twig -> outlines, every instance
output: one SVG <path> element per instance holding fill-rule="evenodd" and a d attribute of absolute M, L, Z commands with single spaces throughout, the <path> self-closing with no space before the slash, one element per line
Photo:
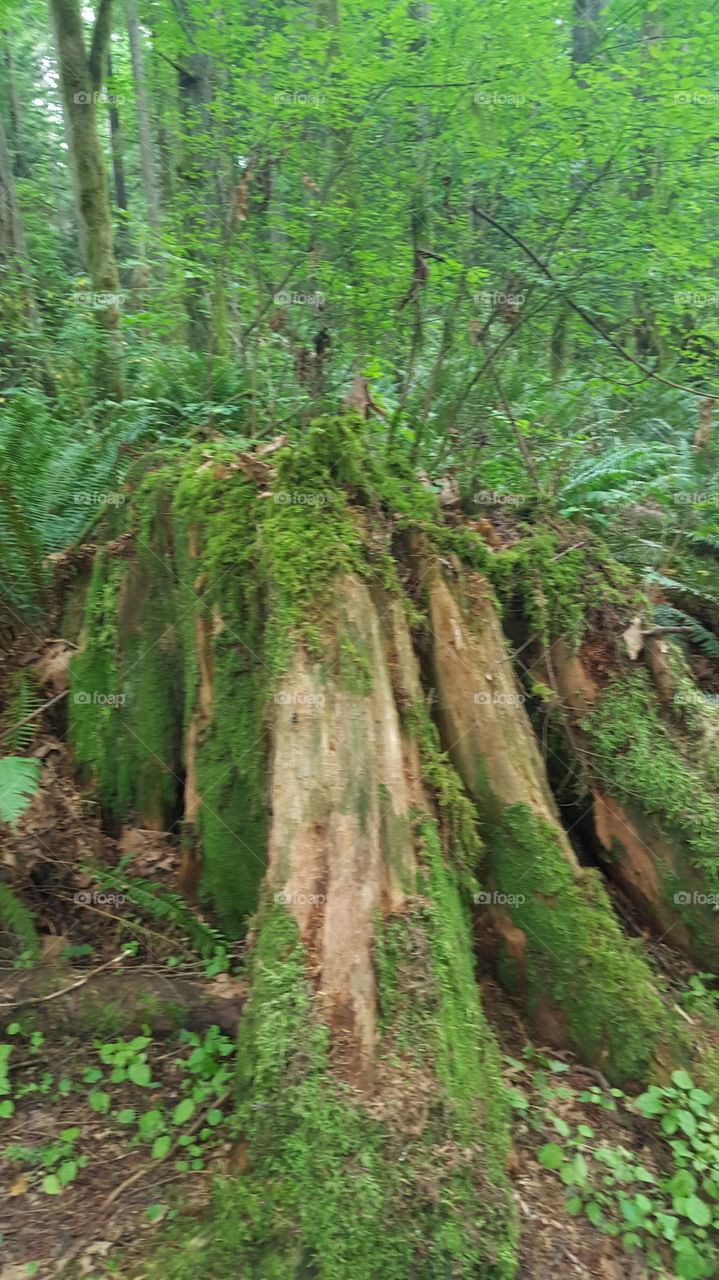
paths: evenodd
<path fill-rule="evenodd" d="M 485 353 L 489 370 L 506 416 L 507 416 L 511 424 L 513 432 L 531 479 L 541 494 L 542 487 L 529 445 L 520 429 L 509 404 L 495 366 L 492 354 L 487 352 L 486 346 L 483 341 L 482 346 Z"/>
<path fill-rule="evenodd" d="M 4 741 L 8 737 L 17 729 L 23 726 L 37 717 L 43 712 L 48 709 L 67 696 L 69 690 L 64 690 L 7 729 L 0 737 L 0 741 Z"/>
<path fill-rule="evenodd" d="M 655 372 L 635 358 L 603 329 L 580 305 L 576 303 L 562 287 L 544 262 L 540 260 L 523 240 L 502 224 L 473 204 L 472 209 L 475 214 L 504 235 L 520 248 L 540 271 L 554 286 L 570 308 L 624 359 L 636 367 L 648 377 L 674 389 L 680 390 L 697 398 L 706 399 L 707 392 L 688 387 L 665 378 Z"/>

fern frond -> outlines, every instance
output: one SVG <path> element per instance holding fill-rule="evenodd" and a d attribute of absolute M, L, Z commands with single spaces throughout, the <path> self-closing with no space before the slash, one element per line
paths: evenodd
<path fill-rule="evenodd" d="M 93 875 L 102 886 L 103 892 L 109 889 L 121 894 L 142 912 L 155 920 L 163 922 L 186 939 L 192 950 L 206 959 L 211 959 L 218 949 L 227 946 L 227 940 L 219 931 L 199 919 L 181 896 L 160 883 L 152 882 L 108 869 L 99 870 L 87 866 L 88 872 Z"/>
<path fill-rule="evenodd" d="M 700 648 L 711 657 L 719 658 L 719 638 L 690 614 L 681 609 L 663 603 L 654 608 L 654 619 L 657 625 L 669 627 L 678 626 L 685 628 L 685 639 Z"/>
<path fill-rule="evenodd" d="M 19 954 L 32 961 L 39 961 L 41 954 L 41 944 L 34 924 L 33 915 L 16 894 L 4 883 L 0 882 L 0 930 L 14 934 L 17 941 L 17 949 Z"/>
<path fill-rule="evenodd" d="M 39 782 L 40 764 L 38 760 L 15 757 L 0 758 L 0 821 L 7 822 L 14 828 L 18 818 L 30 804 Z"/>

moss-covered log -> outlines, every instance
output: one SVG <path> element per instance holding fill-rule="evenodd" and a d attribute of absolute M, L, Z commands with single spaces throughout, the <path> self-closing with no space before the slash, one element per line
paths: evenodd
<path fill-rule="evenodd" d="M 400 458 L 380 465 L 362 422 L 352 416 L 315 423 L 294 445 L 248 456 L 218 442 L 148 468 L 87 588 L 83 637 L 73 664 L 72 734 L 78 763 L 115 819 L 179 828 L 187 867 L 199 875 L 199 898 L 232 936 L 248 931 L 250 997 L 239 1030 L 237 1174 L 221 1186 L 199 1274 L 365 1280 L 513 1276 L 515 1215 L 504 1175 L 509 1130 L 494 1038 L 484 1019 L 474 975 L 473 928 L 492 949 L 498 972 L 548 1041 L 569 1046 L 616 1082 L 645 1082 L 682 1057 L 684 1048 L 659 982 L 638 947 L 620 930 L 598 869 L 581 866 L 557 808 L 502 627 L 496 593 L 508 604 L 522 579 L 525 613 L 539 635 L 532 697 L 557 698 L 557 673 L 540 666 L 556 628 L 552 601 L 574 591 L 561 630 L 568 636 L 566 668 L 590 686 L 586 666 L 575 661 L 587 609 L 574 554 L 556 555 L 556 533 L 540 528 L 521 546 L 492 554 L 476 532 L 444 524 L 434 500 Z M 619 730 L 608 687 L 595 705 L 566 718 L 566 750 L 580 754 Z M 676 820 L 690 849 L 709 838 L 703 822 L 683 810 Z M 163 1261 L 164 1275 L 199 1275 L 196 1250 Z M 611 588 L 618 620 L 634 608 L 630 582 L 616 578 Z M 655 778 L 632 774 L 646 813 L 657 816 Z M 632 671 L 648 707 L 663 715 L 648 672 Z"/>
<path fill-rule="evenodd" d="M 598 625 L 585 642 L 572 647 L 564 636 L 537 647 L 528 661 L 534 674 L 553 687 L 561 713 L 553 720 L 560 753 L 578 758 L 586 808 L 597 851 L 611 877 L 635 904 L 643 921 L 670 945 L 687 951 L 703 966 L 714 970 L 719 962 L 719 759 L 716 748 L 719 720 L 716 709 L 694 684 L 686 660 L 677 647 L 651 633 L 640 637 L 642 623 L 635 622 L 640 650 L 628 652 L 620 631 L 604 635 Z"/>

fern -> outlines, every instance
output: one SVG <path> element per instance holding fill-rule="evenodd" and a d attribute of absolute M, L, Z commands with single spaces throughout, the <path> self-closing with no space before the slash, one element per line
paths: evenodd
<path fill-rule="evenodd" d="M 17 724 L 43 704 L 32 679 L 27 672 L 22 671 L 13 674 L 11 678 L 11 694 L 3 721 L 2 728 L 4 732 L 3 742 L 11 752 L 25 749 L 31 742 L 36 728 L 32 722 L 25 724 Z M 7 732 L 13 725 L 19 725 L 11 732 Z"/>
<path fill-rule="evenodd" d="M 32 914 L 15 893 L 4 883 L 0 882 L 0 928 L 4 931 L 14 934 L 17 941 L 19 955 L 30 961 L 39 961 L 41 954 L 41 944 L 34 923 Z"/>
<path fill-rule="evenodd" d="M 18 818 L 30 804 L 39 782 L 40 762 L 36 760 L 8 756 L 0 759 L 0 820 L 9 823 L 14 829 Z"/>
<path fill-rule="evenodd" d="M 704 626 L 692 615 L 678 608 L 665 604 L 656 606 L 654 613 L 654 620 L 658 626 L 671 627 L 680 626 L 685 629 L 685 639 L 700 648 L 708 655 L 715 658 L 719 658 L 719 640 L 715 634 Z"/>
<path fill-rule="evenodd" d="M 101 885 L 103 892 L 109 889 L 121 894 L 142 912 L 157 921 L 161 921 L 186 938 L 195 952 L 206 959 L 211 959 L 219 949 L 226 947 L 227 941 L 219 931 L 199 919 L 181 896 L 157 882 L 151 882 L 108 869 L 98 870 L 87 866 L 87 871 L 94 876 Z"/>

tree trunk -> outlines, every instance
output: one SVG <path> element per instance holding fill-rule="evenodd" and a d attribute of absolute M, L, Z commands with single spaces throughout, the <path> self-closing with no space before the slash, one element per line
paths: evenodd
<path fill-rule="evenodd" d="M 115 205 L 118 216 L 118 228 L 116 237 L 117 255 L 121 261 L 129 255 L 129 206 L 125 180 L 123 138 L 120 117 L 117 104 L 113 96 L 109 105 L 110 139 L 114 186 Z M 112 58 L 108 55 L 108 79 L 112 79 Z"/>
<path fill-rule="evenodd" d="M 509 1139 L 495 1044 L 483 1014 L 474 975 L 473 939 L 546 1043 L 567 1047 L 619 1085 L 658 1079 L 689 1054 L 648 955 L 621 930 L 598 866 L 582 865 L 561 817 L 506 643 L 494 590 L 508 612 L 517 593 L 536 636 L 530 702 L 559 690 L 568 702 L 589 660 L 565 639 L 600 594 L 586 562 L 556 551 L 556 534 L 539 528 L 523 545 L 491 553 L 478 534 L 445 526 L 434 500 L 405 465 L 386 472 L 357 416 L 315 422 L 296 444 L 254 459 L 203 446 L 159 470 L 114 520 L 129 535 L 98 558 L 86 599 L 84 628 L 71 669 L 70 732 L 79 768 L 94 779 L 102 805 L 122 820 L 167 828 L 180 820 L 186 849 L 183 876 L 231 935 L 247 933 L 251 995 L 240 1025 L 239 1172 L 224 1182 L 215 1208 L 226 1226 L 208 1234 L 204 1275 L 232 1264 L 237 1274 L 283 1276 L 512 1277 L 516 1226 L 503 1168 Z M 564 741 L 580 765 L 609 749 L 619 721 L 607 680 L 594 720 L 577 705 Z M 705 840 L 704 809 L 699 807 L 680 828 L 663 828 L 679 879 L 690 874 L 687 852 Z M 653 779 L 635 769 L 625 780 L 660 832 Z M 566 658 L 548 638 L 569 594 L 574 604 L 563 629 Z M 631 586 L 611 583 L 614 614 L 632 610 Z M 665 715 L 646 674 L 642 714 Z M 719 784 L 707 757 L 708 804 L 719 806 Z M 602 629 L 595 624 L 587 633 L 596 651 Z M 123 694 L 113 707 L 95 694 Z"/>
<path fill-rule="evenodd" d="M 49 0 L 54 24 L 63 107 L 67 124 L 67 135 L 75 177 L 79 219 L 83 230 L 82 238 L 93 292 L 93 299 L 101 340 L 98 363 L 98 387 L 108 396 L 121 400 L 123 391 L 119 284 L 112 240 L 112 220 L 103 160 L 97 131 L 96 100 L 101 88 L 109 43 L 111 0 L 100 0 L 94 27 L 90 52 L 86 51 L 79 0 Z"/>
<path fill-rule="evenodd" d="M 573 0 L 572 51 L 572 60 L 575 68 L 579 68 L 591 61 L 599 36 L 599 21 L 602 7 L 601 0 Z"/>
<path fill-rule="evenodd" d="M 0 116 L 0 283 L 2 287 L 4 326 L 7 330 L 15 332 L 15 338 L 0 343 L 0 356 L 13 380 L 17 377 L 20 363 L 25 362 L 29 335 L 31 360 L 38 373 L 47 394 L 55 394 L 54 382 L 41 345 L 41 326 L 32 280 L 29 275 L 27 251 L 24 230 L 16 196 L 11 157 L 8 148 L 3 122 Z"/>
<path fill-rule="evenodd" d="M 138 131 L 143 184 L 147 213 L 147 220 L 152 230 L 156 232 L 160 222 L 159 203 L 151 141 L 150 121 L 143 55 L 135 0 L 125 0 L 125 8 L 137 107 Z"/>
<path fill-rule="evenodd" d="M 24 178 L 30 176 L 30 169 L 25 156 L 22 137 L 20 109 L 15 81 L 12 55 L 9 32 L 2 32 L 3 59 L 5 66 L 9 119 L 9 147 L 12 154 L 14 176 Z"/>

